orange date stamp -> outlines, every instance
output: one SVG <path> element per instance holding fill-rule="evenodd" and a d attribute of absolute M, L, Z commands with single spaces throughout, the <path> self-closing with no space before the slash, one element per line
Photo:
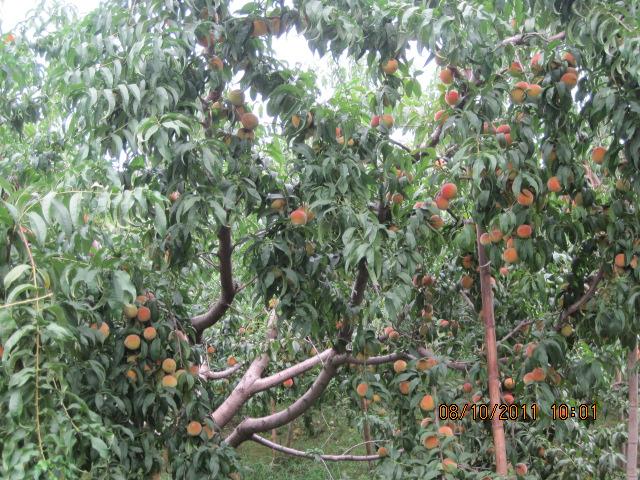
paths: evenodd
<path fill-rule="evenodd" d="M 503 421 L 533 421 L 539 418 L 540 411 L 539 407 L 536 403 L 528 404 L 508 404 L 504 403 L 496 404 L 492 406 L 488 404 L 477 403 L 475 404 L 465 404 L 461 406 L 454 404 L 439 404 L 438 414 L 441 420 L 460 420 L 464 418 L 468 415 L 475 421 L 482 421 L 491 420 L 497 418 Z"/>

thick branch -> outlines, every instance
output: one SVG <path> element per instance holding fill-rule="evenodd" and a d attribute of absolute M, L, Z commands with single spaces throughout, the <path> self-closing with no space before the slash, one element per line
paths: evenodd
<path fill-rule="evenodd" d="M 222 225 L 218 232 L 219 245 L 217 255 L 220 262 L 220 267 L 219 271 L 221 287 L 221 295 L 217 302 L 204 314 L 193 317 L 190 321 L 199 335 L 207 328 L 218 322 L 224 315 L 233 301 L 238 289 L 237 285 L 233 282 L 232 265 L 232 250 L 231 231 L 230 227 Z"/>
<path fill-rule="evenodd" d="M 604 268 L 600 266 L 600 268 L 595 276 L 592 280 L 587 291 L 585 292 L 583 296 L 561 313 L 560 320 L 560 324 L 565 321 L 569 317 L 574 314 L 585 304 L 593 297 L 596 291 L 598 285 L 604 276 Z M 562 325 L 559 325 L 558 329 L 562 327 Z"/>
<path fill-rule="evenodd" d="M 261 378 L 255 381 L 250 389 L 252 394 L 260 392 L 281 384 L 285 380 L 296 376 L 306 372 L 321 363 L 325 361 L 332 356 L 333 349 L 328 349 L 299 363 L 274 374 L 267 377 Z"/>
<path fill-rule="evenodd" d="M 313 454 L 280 445 L 256 434 L 252 434 L 251 440 L 277 451 L 301 458 L 315 459 L 319 458 L 325 461 L 370 461 L 382 458 L 378 455 L 328 455 L 320 454 L 322 455 Z"/>
<path fill-rule="evenodd" d="M 629 393 L 628 392 L 629 400 L 628 431 L 627 453 L 626 458 L 627 462 L 626 469 L 627 480 L 638 479 L 638 470 L 637 466 L 638 460 L 638 383 L 637 360 L 638 353 L 637 350 L 637 342 L 635 342 L 628 352 L 627 369 Z"/>
<path fill-rule="evenodd" d="M 235 448 L 245 441 L 251 438 L 254 433 L 266 431 L 283 426 L 297 418 L 310 408 L 313 404 L 322 394 L 336 373 L 337 364 L 344 362 L 344 356 L 337 356 L 336 351 L 331 351 L 331 355 L 311 387 L 300 397 L 287 408 L 274 414 L 258 418 L 247 418 L 238 425 L 225 440 L 231 446 Z"/>
<path fill-rule="evenodd" d="M 476 224 L 477 247 L 480 270 L 480 279 L 482 303 L 482 314 L 485 330 L 485 340 L 489 396 L 491 409 L 495 409 L 500 402 L 499 363 L 497 353 L 497 345 L 495 333 L 494 302 L 491 280 L 490 264 L 480 239 L 483 233 L 481 226 Z M 495 452 L 496 474 L 507 475 L 507 462 L 505 437 L 503 421 L 498 416 L 494 416 L 491 421 Z"/>
<path fill-rule="evenodd" d="M 371 357 L 365 359 L 361 359 L 354 357 L 350 356 L 345 358 L 346 363 L 362 365 L 380 365 L 386 363 L 394 362 L 401 359 L 407 360 L 412 358 L 409 354 L 402 352 L 399 352 L 381 356 Z"/>
<path fill-rule="evenodd" d="M 219 429 L 223 428 L 240 409 L 246 401 L 252 394 L 252 386 L 262 375 L 269 362 L 269 354 L 266 352 L 255 358 L 243 376 L 229 396 L 225 400 L 211 415 L 211 417 Z M 272 341 L 277 337 L 276 322 L 277 316 L 274 309 L 270 313 L 267 328 L 267 340 Z"/>

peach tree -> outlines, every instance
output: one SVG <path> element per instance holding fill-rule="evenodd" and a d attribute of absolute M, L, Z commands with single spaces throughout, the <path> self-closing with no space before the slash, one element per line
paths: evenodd
<path fill-rule="evenodd" d="M 386 2 L 300 0 L 235 3 L 209 0 L 109 1 L 82 19 L 61 8 L 39 11 L 0 41 L 0 252 L 0 373 L 2 475 L 12 478 L 241 478 L 235 447 L 249 440 L 309 460 L 374 462 L 381 478 L 637 478 L 637 314 L 640 243 L 637 176 L 640 165 L 640 55 L 638 1 Z M 321 402 L 350 406 L 363 433 L 366 455 L 295 451 L 268 440 L 263 433 L 290 423 Z M 348 59 L 331 100 L 322 102 L 318 74 L 289 66 L 278 55 L 282 37 L 303 41 L 320 56 Z M 585 412 L 584 419 L 562 419 L 561 403 Z M 628 410 L 626 422 L 603 422 Z"/>

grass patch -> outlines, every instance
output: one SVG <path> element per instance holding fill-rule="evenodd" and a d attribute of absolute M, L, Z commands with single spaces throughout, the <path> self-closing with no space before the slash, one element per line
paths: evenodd
<path fill-rule="evenodd" d="M 281 453 L 275 453 L 270 449 L 254 442 L 248 441 L 239 446 L 238 453 L 243 466 L 249 470 L 245 476 L 254 480 L 311 480 L 342 479 L 363 480 L 373 478 L 366 462 L 326 462 L 297 458 Z M 319 449 L 326 454 L 340 454 L 350 447 L 363 441 L 358 431 L 340 411 L 325 409 L 313 411 L 314 419 L 314 434 L 309 436 L 300 418 L 293 424 L 294 435 L 290 447 L 303 451 Z M 287 441 L 288 425 L 277 430 L 277 442 L 284 445 Z M 366 455 L 366 449 L 362 446 L 352 450 L 351 454 Z M 271 439 L 271 432 L 266 432 L 261 435 Z"/>

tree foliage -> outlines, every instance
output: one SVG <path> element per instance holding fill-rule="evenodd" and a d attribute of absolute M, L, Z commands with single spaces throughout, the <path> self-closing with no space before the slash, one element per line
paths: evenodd
<path fill-rule="evenodd" d="M 239 467 L 233 447 L 302 414 L 315 402 L 349 398 L 387 448 L 376 469 L 381 478 L 492 478 L 494 455 L 488 421 L 441 417 L 487 401 L 487 375 L 476 240 L 485 245 L 491 271 L 501 373 L 503 402 L 540 406 L 535 421 L 506 421 L 508 461 L 529 466 L 529 478 L 622 478 L 625 425 L 603 421 L 627 407 L 614 383 L 628 351 L 637 348 L 640 235 L 637 176 L 640 168 L 640 6 L 637 1 L 553 0 L 406 2 L 337 1 L 251 2 L 238 6 L 212 0 L 110 1 L 81 19 L 65 8 L 43 9 L 0 40 L 0 342 L 2 349 L 0 382 L 2 474 L 10 478 L 146 478 L 166 471 L 172 478 L 235 478 Z M 318 54 L 352 60 L 354 68 L 329 102 L 321 103 L 318 75 L 279 61 L 272 42 L 283 34 L 304 42 Z M 597 404 L 598 420 L 554 420 L 552 405 Z M 441 83 L 421 84 L 424 59 L 437 64 Z M 275 397 L 292 403 L 289 409 L 268 415 L 268 401 Z M 427 395 L 434 397 L 436 409 L 425 408 Z"/>

